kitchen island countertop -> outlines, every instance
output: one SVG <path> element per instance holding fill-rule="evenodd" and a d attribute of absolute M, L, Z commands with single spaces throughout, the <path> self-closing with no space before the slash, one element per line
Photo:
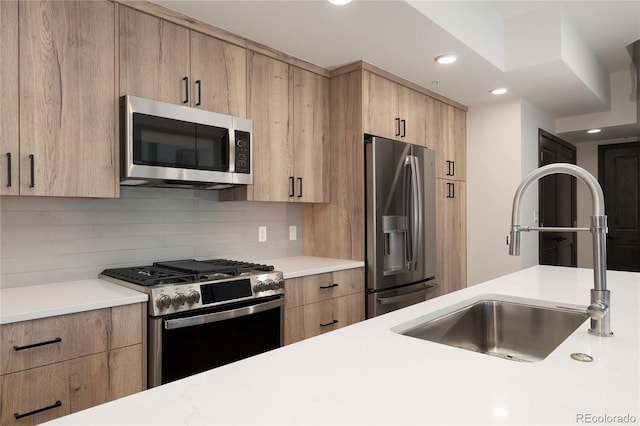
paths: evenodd
<path fill-rule="evenodd" d="M 54 420 L 50 424 L 80 425 L 167 424 L 564 424 L 606 423 L 614 421 L 632 423 L 640 421 L 640 383 L 639 366 L 640 332 L 640 274 L 612 271 L 607 274 L 612 303 L 611 321 L 615 337 L 605 338 L 588 335 L 589 321 L 584 323 L 545 359 L 539 362 L 516 362 L 404 336 L 391 331 L 406 323 L 480 296 L 494 294 L 585 306 L 589 303 L 589 291 L 593 284 L 593 270 L 560 267 L 536 266 L 250 358 Z M 587 353 L 595 359 L 590 363 L 577 362 L 569 357 L 574 352 Z"/>

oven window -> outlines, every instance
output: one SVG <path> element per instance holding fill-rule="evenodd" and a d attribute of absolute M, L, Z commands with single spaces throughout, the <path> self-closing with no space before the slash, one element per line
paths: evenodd
<path fill-rule="evenodd" d="M 229 138 L 227 129 L 138 113 L 133 113 L 133 154 L 134 164 L 192 169 L 201 169 L 219 171 L 229 171 Z"/>
<path fill-rule="evenodd" d="M 281 329 L 282 307 L 278 307 L 269 310 L 215 322 L 181 328 L 166 330 L 163 326 L 162 335 L 162 384 L 166 383 L 271 350 L 281 346 Z"/>

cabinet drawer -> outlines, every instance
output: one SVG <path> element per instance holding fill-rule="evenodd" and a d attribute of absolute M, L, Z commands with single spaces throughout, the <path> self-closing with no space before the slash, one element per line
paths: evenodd
<path fill-rule="evenodd" d="M 286 281 L 285 298 L 285 306 L 289 308 L 314 303 L 364 291 L 364 273 L 362 268 L 356 268 L 337 272 L 314 275 L 288 280 Z"/>
<path fill-rule="evenodd" d="M 289 337 L 286 343 L 292 343 L 295 341 L 319 335 L 364 320 L 364 293 L 361 292 L 321 302 L 306 305 L 288 310 L 285 313 L 291 321 L 287 321 L 289 325 Z"/>
<path fill-rule="evenodd" d="M 69 397 L 68 392 L 69 387 L 67 365 L 66 363 L 59 363 L 11 374 L 0 377 L 1 401 L 2 406 L 0 424 L 5 425 L 19 425 L 23 426 L 38 424 L 70 413 Z M 16 419 L 16 414 L 23 417 Z"/>
<path fill-rule="evenodd" d="M 105 351 L 113 347 L 123 346 L 142 342 L 142 310 L 141 303 L 59 316 L 7 324 L 0 326 L 0 374 L 10 373 Z"/>

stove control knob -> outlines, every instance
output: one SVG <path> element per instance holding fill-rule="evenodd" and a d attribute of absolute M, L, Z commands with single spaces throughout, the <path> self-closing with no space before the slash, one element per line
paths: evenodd
<path fill-rule="evenodd" d="M 179 306 L 184 305 L 187 299 L 187 297 L 182 293 L 176 293 L 173 298 L 173 304 L 177 306 Z"/>
<path fill-rule="evenodd" d="M 277 282 L 277 289 L 284 289 L 285 287 L 285 280 L 283 279 L 279 279 Z"/>
<path fill-rule="evenodd" d="M 187 303 L 192 304 L 196 303 L 200 301 L 200 295 L 198 291 L 194 290 L 190 290 L 186 297 L 186 299 Z"/>
<path fill-rule="evenodd" d="M 160 295 L 156 300 L 156 304 L 158 308 L 162 309 L 166 309 L 170 307 L 172 303 L 172 298 L 167 295 Z"/>
<path fill-rule="evenodd" d="M 265 283 L 259 280 L 258 280 L 254 286 L 254 291 L 256 292 L 260 292 L 265 291 Z"/>
<path fill-rule="evenodd" d="M 273 290 L 275 289 L 275 285 L 274 281 L 270 279 L 266 279 L 264 283 L 265 290 Z"/>

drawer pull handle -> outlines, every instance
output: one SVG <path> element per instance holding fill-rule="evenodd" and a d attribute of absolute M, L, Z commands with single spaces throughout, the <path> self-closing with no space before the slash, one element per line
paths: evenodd
<path fill-rule="evenodd" d="M 318 288 L 323 289 L 328 289 L 332 288 L 337 287 L 340 285 L 336 283 L 332 283 L 332 284 L 325 286 L 321 286 Z"/>
<path fill-rule="evenodd" d="M 325 327 L 333 325 L 338 323 L 338 320 L 334 320 L 328 323 L 322 324 L 321 322 L 320 326 L 322 327 Z"/>
<path fill-rule="evenodd" d="M 48 410 L 62 406 L 62 405 L 61 401 L 57 400 L 55 403 L 49 406 L 45 407 L 32 411 L 23 414 L 15 413 L 14 414 L 15 419 L 18 419 L 37 414 Z"/>
<path fill-rule="evenodd" d="M 37 347 L 61 342 L 63 340 L 59 337 L 49 341 L 41 342 L 23 346 L 14 346 L 13 348 L 15 351 L 19 351 L 23 350 Z"/>

